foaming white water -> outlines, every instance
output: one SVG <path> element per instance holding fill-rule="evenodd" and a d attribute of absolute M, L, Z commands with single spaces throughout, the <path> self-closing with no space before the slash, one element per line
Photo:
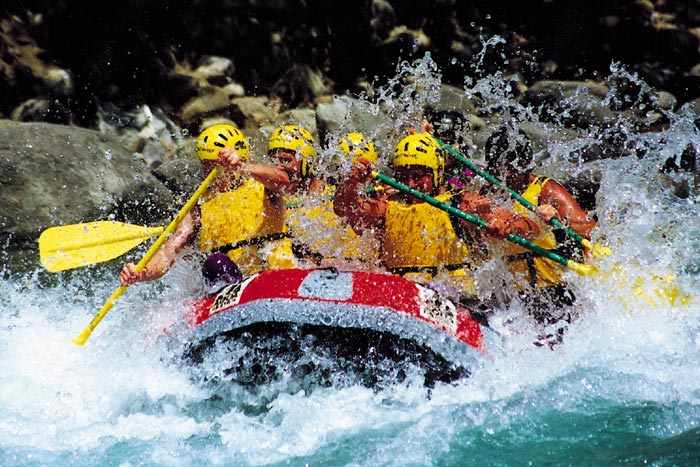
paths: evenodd
<path fill-rule="evenodd" d="M 427 391 L 417 377 L 380 392 L 360 386 L 318 389 L 310 393 L 270 393 L 261 400 L 234 388 L 224 399 L 207 385 L 189 379 L 189 372 L 172 362 L 153 337 L 184 311 L 180 304 L 191 292 L 174 287 L 179 281 L 196 278 L 196 271 L 175 272 L 164 289 L 132 289 L 102 322 L 84 348 L 69 342 L 87 323 L 101 303 L 100 297 L 110 294 L 113 278 L 104 277 L 93 298 L 76 299 L 75 287 L 28 290 L 8 280 L 2 283 L 0 371 L 0 444 L 6 452 L 29 453 L 48 464 L 53 455 L 68 453 L 104 453 L 124 448 L 139 458 L 152 465 L 265 465 L 303 457 L 320 462 L 328 456 L 342 464 L 353 464 L 335 451 L 344 445 L 356 462 L 378 465 L 425 464 L 450 447 L 465 429 L 493 436 L 535 411 L 580 411 L 597 399 L 623 404 L 652 403 L 700 405 L 699 327 L 697 299 L 684 307 L 652 306 L 642 297 L 628 297 L 632 311 L 607 289 L 615 288 L 615 277 L 582 286 L 579 291 L 593 304 L 570 327 L 563 344 L 553 350 L 532 346 L 533 329 L 505 329 L 503 347 L 488 354 L 470 378 L 455 385 L 440 385 Z M 693 410 L 669 420 L 660 429 L 680 432 L 693 426 Z"/>
<path fill-rule="evenodd" d="M 96 288 L 94 298 L 75 300 L 75 287 L 28 290 L 11 281 L 2 281 L 2 307 L 0 361 L 0 443 L 7 455 L 1 465 L 23 465 L 13 461 L 27 453 L 42 465 L 51 464 L 52 456 L 73 453 L 105 452 L 123 445 L 136 447 L 145 443 L 148 447 L 148 463 L 159 465 L 209 465 L 234 461 L 249 465 L 262 465 L 295 457 L 312 455 L 337 439 L 399 423 L 413 423 L 420 413 L 403 410 L 412 404 L 424 402 L 426 393 L 420 379 L 381 394 L 362 386 L 340 389 L 320 389 L 311 393 L 273 393 L 268 402 L 255 401 L 255 396 L 235 387 L 222 392 L 231 399 L 218 403 L 222 391 L 190 379 L 190 372 L 180 366 L 156 341 L 156 336 L 184 312 L 183 300 L 190 295 L 169 287 L 183 279 L 196 279 L 187 270 L 184 275 L 173 270 L 173 277 L 157 299 L 155 286 L 129 290 L 104 319 L 84 347 L 69 342 L 85 327 L 99 306 L 99 297 L 110 294 L 112 278 L 103 278 L 105 284 Z M 263 405 L 252 413 L 245 408 L 248 403 Z M 182 442 L 198 440 L 183 450 Z M 401 395 L 392 401 L 392 390 Z M 198 443 L 206 447 L 204 458 Z"/>
<path fill-rule="evenodd" d="M 156 402 L 169 396 L 194 397 L 197 392 L 184 377 L 161 363 L 158 353 L 149 352 L 144 346 L 143 335 L 139 341 L 131 340 L 136 336 L 118 335 L 114 320 L 105 326 L 109 332 L 96 334 L 83 348 L 70 342 L 89 321 L 85 302 L 74 303 L 68 290 L 24 290 L 9 282 L 3 282 L 2 336 L 3 345 L 0 351 L 0 421 L 0 445 L 51 451 L 98 448 L 105 437 L 120 438 L 134 436 L 147 440 L 164 432 L 180 431 L 184 434 L 198 430 L 196 425 L 174 414 L 171 420 L 161 418 L 157 423 L 142 412 L 144 401 Z"/>

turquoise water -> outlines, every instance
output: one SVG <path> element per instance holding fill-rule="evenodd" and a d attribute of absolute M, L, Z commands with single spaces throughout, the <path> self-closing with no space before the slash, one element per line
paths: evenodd
<path fill-rule="evenodd" d="M 653 150 L 643 159 L 623 158 L 594 164 L 602 174 L 597 210 L 599 226 L 594 240 L 607 242 L 614 254 L 596 262 L 601 271 L 592 277 L 569 277 L 579 299 L 579 317 L 569 328 L 564 344 L 553 349 L 531 345 L 537 333 L 517 309 L 497 309 L 491 324 L 499 336 L 470 378 L 425 389 L 421 376 L 409 368 L 405 381 L 374 390 L 355 383 L 336 387 L 305 387 L 285 380 L 254 390 L 238 385 L 203 380 L 202 373 L 179 363 L 162 340 L 162 330 L 181 320 L 186 308 L 183 303 L 201 291 L 197 259 L 181 261 L 160 283 L 135 286 L 120 298 L 83 348 L 70 342 L 88 323 L 117 286 L 118 263 L 62 276 L 60 285 L 44 286 L 38 275 L 0 281 L 0 466 L 264 466 L 428 466 L 695 466 L 700 464 L 700 286 L 698 271 L 698 198 L 679 199 L 658 174 L 658 165 L 689 142 L 700 143 L 699 131 L 680 113 L 667 132 L 636 137 Z M 566 158 L 571 148 L 553 146 L 553 174 L 585 169 Z M 492 81 L 475 83 L 474 88 L 493 87 Z M 483 278 L 496 270 L 486 267 Z"/>

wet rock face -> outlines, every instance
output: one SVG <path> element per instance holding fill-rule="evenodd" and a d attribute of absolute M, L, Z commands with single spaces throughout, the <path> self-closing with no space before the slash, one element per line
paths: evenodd
<path fill-rule="evenodd" d="M 198 96 L 215 94 L 210 88 L 238 82 L 248 95 L 277 95 L 290 106 L 307 105 L 322 94 L 362 89 L 363 81 L 394 75 L 398 61 L 420 57 L 428 50 L 443 71 L 444 81 L 459 85 L 472 71 L 468 65 L 482 50 L 482 42 L 497 34 L 505 40 L 483 56 L 482 68 L 489 73 L 498 69 L 522 75 L 528 83 L 543 79 L 579 79 L 606 72 L 614 59 L 626 64 L 653 86 L 673 93 L 682 103 L 699 96 L 700 87 L 692 68 L 700 63 L 700 15 L 682 0 L 606 2 L 526 0 L 518 2 L 476 2 L 382 0 L 350 2 L 320 0 L 259 2 L 199 0 L 175 5 L 164 0 L 108 2 L 27 0 L 10 4 L 0 22 L 0 65 L 4 72 L 0 80 L 0 113 L 8 117 L 14 112 L 19 120 L 71 121 L 88 126 L 94 118 L 94 101 L 109 101 L 127 107 L 145 102 L 182 117 L 182 106 Z M 211 55 L 228 66 L 212 71 Z M 31 98 L 40 100 L 33 107 L 22 104 Z"/>
<path fill-rule="evenodd" d="M 129 218 L 134 223 L 150 222 L 155 218 L 167 219 L 174 201 L 173 194 L 151 174 L 146 164 L 132 156 L 117 138 L 84 128 L 42 123 L 21 123 L 4 120 L 0 122 L 0 171 L 0 203 L 3 207 L 0 217 L 0 239 L 3 245 L 2 260 L 7 263 L 7 255 L 24 250 L 32 252 L 36 251 L 36 239 L 42 230 L 55 225 L 83 222 L 87 219 Z"/>

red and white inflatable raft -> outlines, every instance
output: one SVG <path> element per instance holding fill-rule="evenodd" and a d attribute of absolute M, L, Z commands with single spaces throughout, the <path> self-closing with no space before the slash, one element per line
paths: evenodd
<path fill-rule="evenodd" d="M 334 268 L 311 269 L 267 270 L 236 284 L 227 286 L 211 296 L 206 296 L 194 302 L 188 315 L 186 335 L 191 354 L 199 358 L 210 349 L 221 346 L 224 336 L 239 340 L 262 333 L 288 334 L 290 329 L 312 329 L 316 337 L 305 342 L 344 342 L 346 346 L 361 354 L 384 353 L 393 357 L 410 354 L 424 365 L 441 368 L 427 368 L 434 380 L 452 380 L 469 374 L 482 358 L 487 346 L 489 331 L 471 318 L 468 311 L 459 308 L 430 289 L 395 275 L 374 272 L 340 271 Z M 395 346 L 403 346 L 404 350 L 397 352 Z M 365 341 L 366 346 L 360 346 L 359 341 Z"/>

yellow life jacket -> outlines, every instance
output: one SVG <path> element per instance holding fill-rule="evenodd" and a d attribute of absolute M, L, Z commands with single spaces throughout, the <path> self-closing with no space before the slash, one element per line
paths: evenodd
<path fill-rule="evenodd" d="M 512 273 L 518 278 L 518 287 L 524 289 L 526 284 L 537 287 L 550 287 L 562 282 L 563 268 L 558 264 L 509 241 L 506 250 L 506 260 Z M 539 200 L 543 186 L 551 179 L 538 176 L 528 186 L 521 196 L 537 208 Z M 554 235 L 546 225 L 540 224 L 541 231 L 540 236 L 531 242 L 547 250 L 553 250 L 557 245 Z M 531 211 L 521 204 L 516 202 L 513 208 L 514 212 L 526 216 Z"/>
<path fill-rule="evenodd" d="M 295 195 L 287 197 L 287 224 L 293 236 L 293 243 L 301 248 L 305 253 L 318 259 L 335 260 L 359 261 L 365 263 L 375 263 L 378 258 L 378 247 L 370 236 L 363 237 L 358 236 L 349 224 L 335 214 L 333 210 L 333 196 L 336 188 L 327 184 L 321 196 Z"/>
<path fill-rule="evenodd" d="M 250 275 L 267 268 L 274 269 L 283 269 L 295 267 L 295 263 L 284 221 L 285 211 L 283 199 L 269 196 L 263 184 L 249 177 L 238 189 L 217 194 L 200 205 L 201 217 L 200 244 L 204 251 L 216 250 L 225 251 L 228 255 L 239 267 L 244 275 Z"/>
<path fill-rule="evenodd" d="M 468 270 L 468 264 L 470 260 L 470 252 L 465 242 L 458 237 L 448 214 L 442 210 L 425 203 L 409 204 L 389 199 L 386 209 L 384 239 L 382 253 L 382 261 L 389 270 L 415 281 L 424 283 L 433 280 L 447 282 L 464 292 L 474 293 L 473 279 Z M 440 202 L 449 203 L 452 193 L 435 196 Z"/>

